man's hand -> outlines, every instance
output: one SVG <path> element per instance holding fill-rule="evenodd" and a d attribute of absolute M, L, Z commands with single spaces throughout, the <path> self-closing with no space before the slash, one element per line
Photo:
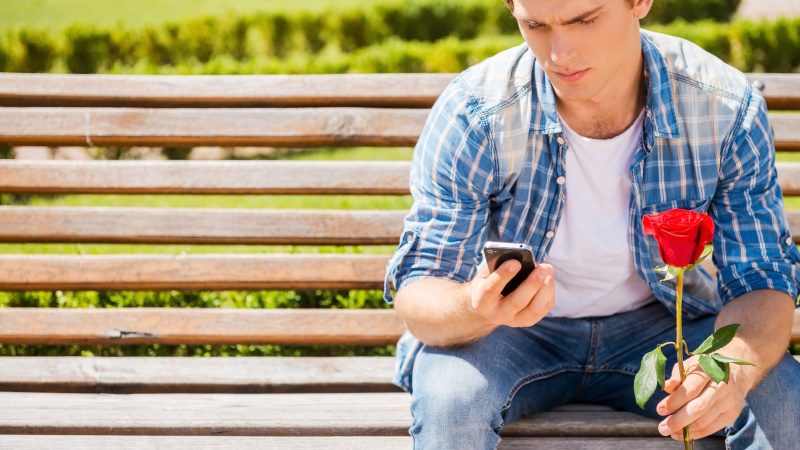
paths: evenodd
<path fill-rule="evenodd" d="M 512 327 L 529 327 L 541 320 L 552 308 L 554 304 L 555 290 L 553 278 L 554 272 L 552 265 L 540 264 L 512 293 L 504 297 L 500 294 L 504 287 L 514 276 L 521 267 L 520 263 L 514 259 L 504 262 L 495 272 L 490 273 L 486 265 L 481 266 L 476 277 L 471 281 L 470 292 L 473 309 L 495 325 L 506 325 Z"/>
<path fill-rule="evenodd" d="M 679 441 L 683 440 L 682 428 L 689 425 L 689 439 L 699 439 L 710 435 L 734 422 L 741 413 L 746 395 L 750 388 L 738 365 L 730 364 L 730 381 L 717 384 L 697 365 L 699 357 L 694 356 L 684 361 L 684 368 L 692 368 L 681 385 L 678 364 L 674 366 L 671 378 L 665 382 L 665 389 L 670 395 L 657 405 L 657 412 L 661 415 L 671 415 L 660 423 L 658 429 L 661 434 Z"/>

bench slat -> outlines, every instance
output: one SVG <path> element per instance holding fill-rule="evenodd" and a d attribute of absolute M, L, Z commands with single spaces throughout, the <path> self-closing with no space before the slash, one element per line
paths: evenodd
<path fill-rule="evenodd" d="M 430 110 L 422 109 L 322 108 L 252 109 L 243 108 L 225 109 L 196 109 L 82 108 L 9 107 L 0 109 L 0 144 L 18 145 L 161 146 L 193 146 L 198 145 L 307 147 L 330 146 L 414 146 Z"/>
<path fill-rule="evenodd" d="M 401 319 L 391 310 L 278 309 L 122 308 L 79 309 L 65 308 L 2 308 L 0 312 L 0 343 L 20 344 L 121 344 L 157 343 L 166 344 L 268 344 L 291 345 L 388 345 L 395 344 L 405 328 Z M 800 309 L 795 312 L 791 340 L 800 343 Z"/>
<path fill-rule="evenodd" d="M 399 107 L 429 108 L 456 74 L 354 74 L 316 75 L 211 75 L 207 76 L 129 75 L 28 74 L 4 73 L 0 76 L 0 106 L 80 106 L 153 107 L 317 107 L 344 106 Z M 795 74 L 776 74 L 752 73 L 747 75 L 751 81 L 758 80 L 765 86 L 762 92 L 770 109 L 800 109 L 800 80 Z"/>
<path fill-rule="evenodd" d="M 6 448 L 84 450 L 105 450 L 112 448 L 119 450 L 183 450 L 191 448 L 230 450 L 275 449 L 300 450 L 314 449 L 343 450 L 406 450 L 413 447 L 413 442 L 410 436 L 385 437 L 381 436 L 327 436 L 323 437 L 233 436 L 89 436 L 51 435 L 46 436 L 0 435 L 0 447 Z M 534 438 L 504 437 L 498 446 L 500 450 L 525 450 L 545 448 L 582 450 L 675 450 L 676 442 L 666 438 Z M 724 450 L 723 438 L 711 437 L 695 441 L 695 450 Z"/>
<path fill-rule="evenodd" d="M 332 210 L 265 210 L 198 208 L 137 208 L 0 206 L 0 242 L 122 243 L 185 244 L 236 244 L 353 245 L 397 244 L 403 229 L 403 219 L 408 211 Z M 786 216 L 795 242 L 800 243 L 800 211 L 788 210 Z"/>
<path fill-rule="evenodd" d="M 200 254 L 190 255 L 0 255 L 0 291 L 65 290 L 220 290 L 232 289 L 245 290 L 270 289 L 280 290 L 351 289 L 382 289 L 388 255 L 337 255 L 285 254 L 260 255 L 252 254 Z"/>
<path fill-rule="evenodd" d="M 34 107 L 30 108 L 6 107 L 0 109 L 0 144 L 11 145 L 167 146 L 190 146 L 199 145 L 308 147 L 329 146 L 414 146 L 422 130 L 429 111 L 428 109 L 321 108 L 253 109 L 240 108 L 210 109 L 72 108 Z M 769 114 L 770 122 L 773 129 L 776 149 L 784 151 L 800 150 L 800 114 Z"/>
<path fill-rule="evenodd" d="M 0 206 L 0 242 L 63 242 L 228 244 L 289 244 L 300 245 L 397 244 L 403 228 L 403 219 L 408 211 L 330 210 L 299 210 L 287 209 L 269 210 L 206 208 L 140 208 Z"/>
<path fill-rule="evenodd" d="M 400 195 L 409 194 L 409 180 L 410 162 L 364 161 L 50 161 L 0 160 L 0 192 L 15 193 L 45 193 L 49 194 L 70 193 L 159 194 L 361 194 Z M 800 175 L 800 163 L 797 170 Z"/>
<path fill-rule="evenodd" d="M 126 394 L 137 393 L 294 393 L 395 392 L 400 390 L 391 383 L 394 371 L 394 357 L 234 357 L 195 358 L 189 357 L 0 357 L 0 391 L 31 392 L 98 393 Z"/>
<path fill-rule="evenodd" d="M 265 344 L 288 345 L 373 345 L 378 346 L 395 344 L 405 329 L 402 320 L 390 309 L 375 310 L 297 309 L 159 308 L 1 308 L 0 313 L 0 342 L 11 344 L 78 344 L 82 345 L 105 344 L 119 345 L 138 344 Z"/>
<path fill-rule="evenodd" d="M 164 435 L 287 436 L 291 435 L 324 436 L 372 435 L 377 436 L 406 436 L 411 423 L 410 396 L 405 393 L 289 394 L 141 394 L 119 395 L 97 394 L 11 393 L 0 391 L 0 434 L 59 434 Z M 556 410 L 524 418 L 505 426 L 503 436 L 527 436 L 658 437 L 657 421 L 628 412 L 614 411 L 560 411 Z"/>

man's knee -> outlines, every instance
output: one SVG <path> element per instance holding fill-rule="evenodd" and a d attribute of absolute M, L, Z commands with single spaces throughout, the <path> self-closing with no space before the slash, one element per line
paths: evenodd
<path fill-rule="evenodd" d="M 499 441 L 498 434 L 503 424 L 500 409 L 506 400 L 498 383 L 487 376 L 467 361 L 455 355 L 449 355 L 438 350 L 430 351 L 424 349 L 417 357 L 414 368 L 412 404 L 411 409 L 414 422 L 409 431 L 415 439 L 415 448 L 494 448 Z"/>

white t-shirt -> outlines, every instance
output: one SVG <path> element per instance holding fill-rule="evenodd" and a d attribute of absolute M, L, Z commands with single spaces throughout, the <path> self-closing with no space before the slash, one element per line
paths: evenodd
<path fill-rule="evenodd" d="M 651 289 L 635 270 L 629 242 L 629 204 L 631 196 L 630 165 L 641 139 L 644 109 L 631 127 L 618 136 L 607 140 L 584 138 L 573 131 L 561 120 L 568 149 L 566 153 L 565 200 L 564 209 L 549 253 L 545 262 L 554 266 L 556 295 L 554 306 L 547 317 L 575 317 L 606 316 L 639 308 L 655 300 Z"/>

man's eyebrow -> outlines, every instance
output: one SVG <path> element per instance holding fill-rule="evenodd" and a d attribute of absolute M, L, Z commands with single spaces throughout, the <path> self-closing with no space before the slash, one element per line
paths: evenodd
<path fill-rule="evenodd" d="M 602 10 L 604 6 L 601 6 L 585 12 L 578 15 L 559 24 L 561 25 L 569 25 L 577 23 L 586 19 Z M 531 25 L 544 25 L 544 24 L 533 19 L 527 18 L 521 18 L 519 19 Z"/>

